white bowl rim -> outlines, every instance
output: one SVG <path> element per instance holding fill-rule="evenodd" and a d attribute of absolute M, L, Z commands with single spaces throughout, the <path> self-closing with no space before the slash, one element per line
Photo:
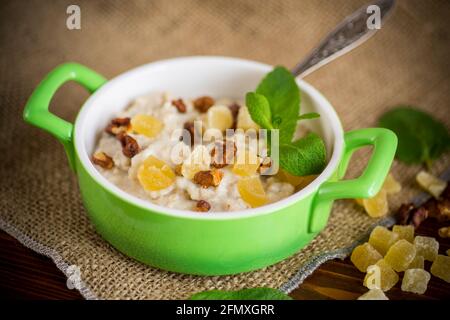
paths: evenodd
<path fill-rule="evenodd" d="M 107 90 L 109 86 L 147 68 L 157 68 L 166 64 L 177 63 L 187 63 L 200 60 L 217 63 L 228 62 L 246 65 L 269 73 L 273 66 L 260 62 L 238 58 L 221 56 L 187 56 L 156 61 L 133 68 L 111 79 L 91 95 L 82 106 L 75 121 L 74 132 L 74 145 L 75 151 L 81 163 L 87 172 L 95 181 L 117 197 L 129 203 L 156 214 L 161 214 L 180 218 L 204 220 L 223 220 L 248 218 L 272 213 L 303 199 L 308 196 L 329 179 L 336 170 L 340 162 L 344 147 L 344 133 L 339 117 L 330 102 L 316 89 L 305 81 L 297 78 L 297 83 L 303 92 L 307 92 L 310 97 L 327 110 L 330 123 L 334 137 L 333 152 L 328 164 L 319 176 L 305 188 L 281 200 L 256 208 L 234 211 L 217 211 L 201 214 L 191 211 L 164 207 L 137 197 L 121 189 L 101 175 L 92 163 L 85 147 L 83 126 L 89 109 L 95 102 L 97 97 Z"/>

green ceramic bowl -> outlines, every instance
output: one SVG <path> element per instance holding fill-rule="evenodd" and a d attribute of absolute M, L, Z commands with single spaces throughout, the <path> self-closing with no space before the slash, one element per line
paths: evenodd
<path fill-rule="evenodd" d="M 169 91 L 178 96 L 193 97 L 206 94 L 224 97 L 244 97 L 246 92 L 254 90 L 261 78 L 273 68 L 269 65 L 238 59 L 219 57 L 187 57 L 151 63 L 129 71 L 109 81 L 90 69 L 75 63 L 64 64 L 51 71 L 34 91 L 25 108 L 24 117 L 26 121 L 52 134 L 63 144 L 71 166 L 77 176 L 85 207 L 98 232 L 117 249 L 127 255 L 152 266 L 171 271 L 201 275 L 218 275 L 233 274 L 257 269 L 276 263 L 294 254 L 306 245 L 326 226 L 333 200 L 347 198 L 367 198 L 375 195 L 381 187 L 392 163 L 397 143 L 396 136 L 389 130 L 377 128 L 361 129 L 344 133 L 339 119 L 330 103 L 315 89 L 304 81 L 297 81 L 302 93 L 302 112 L 317 111 L 322 117 L 307 122 L 311 130 L 317 132 L 325 139 L 328 153 L 328 164 L 320 176 L 304 189 L 278 202 L 258 208 L 235 212 L 218 212 L 203 214 L 162 207 L 127 194 L 105 179 L 91 163 L 90 158 L 98 135 L 115 113 L 124 108 L 133 98 L 154 91 Z M 49 104 L 57 89 L 66 82 L 71 80 L 76 81 L 92 93 L 82 107 L 74 125 L 48 112 Z M 352 153 L 357 149 L 369 145 L 373 146 L 372 156 L 360 177 L 352 180 L 342 180 Z"/>

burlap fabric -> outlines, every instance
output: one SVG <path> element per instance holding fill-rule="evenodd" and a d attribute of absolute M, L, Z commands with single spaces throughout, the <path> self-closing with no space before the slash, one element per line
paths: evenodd
<path fill-rule="evenodd" d="M 109 78 L 136 66 L 160 59 L 186 55 L 214 55 L 235 56 L 276 64 L 292 66 L 302 57 L 333 27 L 345 16 L 364 4 L 366 0 L 256 1 L 162 1 L 75 1 L 81 8 L 81 30 L 69 31 L 66 27 L 66 7 L 74 1 L 1 1 L 0 6 L 0 126 L 1 130 L 0 159 L 0 226 L 28 246 L 51 257 L 65 274 L 69 265 L 79 265 L 83 284 L 81 291 L 86 298 L 127 299 L 181 299 L 201 290 L 267 286 L 291 290 L 293 285 L 287 281 L 297 274 L 298 283 L 320 263 L 331 257 L 340 256 L 378 221 L 368 218 L 352 201 L 340 201 L 336 203 L 327 228 L 307 247 L 289 259 L 259 271 L 234 276 L 214 277 L 188 276 L 157 270 L 132 260 L 116 251 L 97 234 L 88 219 L 80 199 L 76 178 L 69 168 L 62 148 L 54 138 L 23 123 L 21 114 L 25 103 L 34 88 L 47 72 L 63 61 L 77 61 L 90 67 Z M 399 1 L 396 12 L 378 34 L 363 46 L 307 77 L 308 81 L 324 93 L 336 108 L 346 130 L 374 126 L 379 115 L 393 105 L 404 103 L 416 105 L 427 110 L 449 125 L 450 59 L 449 41 L 450 33 L 450 3 L 446 1 Z M 51 109 L 59 115 L 72 121 L 88 94 L 71 83 L 57 93 Z M 413 178 L 420 166 L 407 167 L 395 162 L 392 173 L 402 182 L 404 189 L 400 196 L 391 199 L 393 209 L 418 192 Z M 350 168 L 350 176 L 358 174 L 368 155 L 363 151 L 355 156 Z M 435 163 L 434 171 L 440 173 L 449 163 L 448 156 Z"/>

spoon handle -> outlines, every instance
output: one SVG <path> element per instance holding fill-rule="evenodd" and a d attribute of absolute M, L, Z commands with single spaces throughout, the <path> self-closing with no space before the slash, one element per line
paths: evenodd
<path fill-rule="evenodd" d="M 366 23 L 373 12 L 367 14 L 367 9 L 369 5 L 375 5 L 379 7 L 380 11 L 380 21 L 382 25 L 393 10 L 395 2 L 395 0 L 378 0 L 362 7 L 352 14 L 346 17 L 332 32 L 328 34 L 312 52 L 303 60 L 292 69 L 292 74 L 297 77 L 303 77 L 331 61 L 355 48 L 364 42 L 376 33 L 379 30 L 375 28 L 369 29 Z"/>

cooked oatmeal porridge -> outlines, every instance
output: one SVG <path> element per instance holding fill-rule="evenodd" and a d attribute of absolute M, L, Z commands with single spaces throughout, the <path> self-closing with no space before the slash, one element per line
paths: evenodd
<path fill-rule="evenodd" d="M 167 94 L 152 94 L 137 98 L 127 108 L 112 119 L 100 137 L 92 159 L 97 168 L 104 177 L 124 191 L 140 198 L 165 207 L 202 212 L 213 211 L 236 211 L 272 203 L 287 197 L 308 184 L 316 176 L 296 177 L 281 170 L 274 170 L 270 158 L 260 136 L 256 134 L 259 127 L 253 122 L 244 103 L 227 99 L 216 100 L 208 96 L 200 97 L 192 100 L 171 97 Z M 306 130 L 298 126 L 296 137 L 303 136 Z"/>

